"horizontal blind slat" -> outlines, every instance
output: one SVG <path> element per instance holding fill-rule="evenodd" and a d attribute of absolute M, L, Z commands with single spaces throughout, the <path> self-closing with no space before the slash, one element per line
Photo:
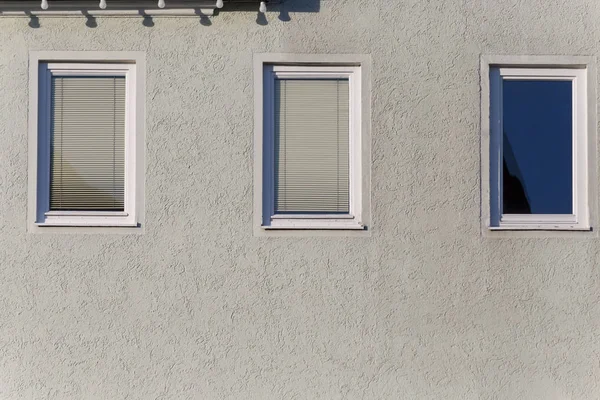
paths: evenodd
<path fill-rule="evenodd" d="M 124 210 L 125 97 L 126 89 L 124 77 L 54 77 L 52 81 L 52 149 L 50 210 Z"/>
<path fill-rule="evenodd" d="M 275 189 L 276 193 L 275 206 L 277 213 L 303 212 L 332 212 L 349 213 L 349 83 L 347 79 L 277 79 L 275 83 Z"/>

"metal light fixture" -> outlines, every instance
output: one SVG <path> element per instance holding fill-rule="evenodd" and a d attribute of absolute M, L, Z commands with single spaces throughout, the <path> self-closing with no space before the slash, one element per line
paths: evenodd
<path fill-rule="evenodd" d="M 259 12 L 262 13 L 267 13 L 267 1 L 260 1 Z M 41 0 L 41 8 L 46 11 L 49 7 L 49 0 Z M 107 8 L 107 0 L 99 0 L 99 8 L 103 10 Z M 216 0 L 216 8 L 220 9 L 224 7 L 224 0 Z M 166 7 L 165 0 L 158 0 L 158 8 L 162 9 Z"/>

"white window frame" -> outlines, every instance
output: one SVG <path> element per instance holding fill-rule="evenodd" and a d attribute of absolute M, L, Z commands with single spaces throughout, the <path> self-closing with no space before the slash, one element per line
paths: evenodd
<path fill-rule="evenodd" d="M 588 120 L 587 69 L 581 68 L 541 67 L 537 66 L 529 68 L 521 66 L 490 66 L 490 77 L 490 230 L 590 230 L 588 195 Z M 545 80 L 572 81 L 572 101 L 573 112 L 572 141 L 573 179 L 573 214 L 502 214 L 502 186 L 503 135 L 502 84 L 503 80 Z"/>
<path fill-rule="evenodd" d="M 65 62 L 51 62 L 39 62 L 39 68 L 37 101 L 38 107 L 38 124 L 37 175 L 36 212 L 35 225 L 41 227 L 79 226 L 86 227 L 134 227 L 138 225 L 136 201 L 137 153 L 137 113 L 138 109 L 137 100 L 137 78 L 136 64 L 130 63 Z M 50 211 L 51 149 L 51 84 L 52 78 L 57 76 L 122 76 L 126 78 L 125 147 L 124 208 L 123 212 L 99 211 Z"/>
<path fill-rule="evenodd" d="M 362 219 L 363 202 L 362 195 L 363 188 L 361 183 L 362 171 L 361 155 L 362 151 L 361 128 L 362 124 L 361 101 L 362 96 L 361 71 L 360 66 L 330 65 L 276 65 L 264 65 L 263 72 L 263 124 L 264 128 L 263 145 L 263 199 L 262 228 L 267 230 L 272 229 L 306 229 L 361 230 L 365 229 Z M 350 96 L 349 147 L 349 214 L 275 214 L 275 159 L 274 138 L 275 128 L 274 113 L 275 79 L 348 79 Z"/>

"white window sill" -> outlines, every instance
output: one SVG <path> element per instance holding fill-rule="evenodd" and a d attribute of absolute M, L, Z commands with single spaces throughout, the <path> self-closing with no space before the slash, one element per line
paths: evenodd
<path fill-rule="evenodd" d="M 45 219 L 41 222 L 36 222 L 35 225 L 41 227 L 137 227 L 137 222 L 134 217 L 125 212 L 76 212 L 52 211 L 45 214 Z"/>
<path fill-rule="evenodd" d="M 489 225 L 488 230 L 493 231 L 590 231 L 593 229 L 588 226 L 566 225 L 547 225 L 541 224 L 537 225 L 512 225 L 490 226 Z"/>
<path fill-rule="evenodd" d="M 129 228 L 136 227 L 139 225 L 136 223 L 120 223 L 94 222 L 81 223 L 73 222 L 60 222 L 55 222 L 35 223 L 35 226 L 43 228 L 46 227 L 96 227 L 119 228 Z"/>
<path fill-rule="evenodd" d="M 363 230 L 365 229 L 364 225 L 344 226 L 324 226 L 326 225 L 318 226 L 319 225 L 311 226 L 303 226 L 300 225 L 296 226 L 262 226 L 261 228 L 265 230 Z"/>
<path fill-rule="evenodd" d="M 336 214 L 282 214 L 276 214 L 270 217 L 273 221 L 274 219 L 281 220 L 300 220 L 298 219 L 307 220 L 319 220 L 321 221 L 326 220 L 331 221 L 344 220 L 355 219 L 354 215 L 348 214 L 342 214 L 344 215 Z"/>
<path fill-rule="evenodd" d="M 284 216 L 278 215 L 271 218 L 270 225 L 263 225 L 261 229 L 270 230 L 349 230 L 364 230 L 365 226 L 359 222 L 352 216 L 336 216 L 336 218 L 329 218 L 325 215 L 316 217 L 313 216 L 308 219 L 306 215 Z"/>
<path fill-rule="evenodd" d="M 487 227 L 491 230 L 536 230 L 541 231 L 545 230 L 550 231 L 588 231 L 592 229 L 586 221 L 578 222 L 578 217 L 573 214 L 506 214 L 501 217 L 498 225 Z"/>

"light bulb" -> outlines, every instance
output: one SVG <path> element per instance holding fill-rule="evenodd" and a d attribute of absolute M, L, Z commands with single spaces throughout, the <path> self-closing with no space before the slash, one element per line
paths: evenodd
<path fill-rule="evenodd" d="M 260 2 L 259 12 L 264 13 L 268 12 L 267 11 L 267 7 L 265 2 L 263 1 Z"/>
<path fill-rule="evenodd" d="M 158 7 L 161 8 L 165 8 L 165 0 L 159 0 L 158 3 Z"/>
<path fill-rule="evenodd" d="M 224 7 L 224 3 L 223 0 L 217 0 L 216 5 L 217 8 L 222 8 Z"/>
<path fill-rule="evenodd" d="M 41 7 L 43 10 L 47 10 L 49 8 L 48 1 L 46 0 L 42 0 L 41 5 Z"/>
<path fill-rule="evenodd" d="M 107 5 L 106 0 L 100 0 L 99 7 L 101 9 L 106 9 L 107 7 Z"/>

